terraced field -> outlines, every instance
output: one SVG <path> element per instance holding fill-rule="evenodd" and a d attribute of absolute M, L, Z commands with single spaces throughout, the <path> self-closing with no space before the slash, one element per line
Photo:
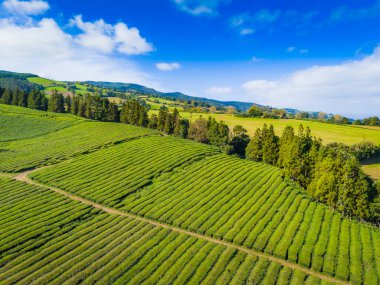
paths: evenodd
<path fill-rule="evenodd" d="M 77 160 L 68 161 L 55 166 L 54 168 L 49 168 L 40 171 L 32 175 L 36 180 L 45 182 L 51 185 L 68 191 L 107 205 L 114 205 L 123 201 L 126 196 L 151 183 L 153 178 L 161 173 L 169 172 L 177 167 L 219 152 L 216 148 L 186 140 L 180 140 L 171 136 L 166 137 L 154 136 L 135 140 L 112 147 L 98 151 L 88 155 L 82 156 Z"/>
<path fill-rule="evenodd" d="M 30 137 L 0 143 L 0 171 L 8 173 L 0 173 L 0 284 L 169 284 L 328 284 L 330 280 L 340 284 L 380 284 L 380 232 L 378 228 L 344 218 L 322 205 L 312 201 L 300 190 L 286 184 L 277 168 L 221 154 L 216 148 L 169 136 L 164 137 L 151 130 L 122 124 L 93 122 L 81 120 L 61 129 L 46 133 L 51 126 L 42 124 L 34 131 L 30 131 Z M 51 166 L 32 171 L 28 178 L 27 173 L 11 174 L 43 165 Z M 21 113 L 11 108 L 7 111 L 11 117 Z M 27 118 L 35 116 L 34 112 L 22 114 Z M 12 175 L 23 182 L 11 180 Z M 12 125 L 6 124 L 7 133 Z"/>
<path fill-rule="evenodd" d="M 1 208 L 0 215 L 2 233 L 6 235 L 6 239 L 0 239 L 1 258 L 0 263 L 0 276 L 1 284 L 127 284 L 228 284 L 258 283 L 273 284 L 320 284 L 321 280 L 305 273 L 239 250 L 140 221 L 125 217 L 106 214 L 102 214 L 88 206 L 72 201 L 49 190 L 6 179 L 0 179 L 0 193 L 6 209 Z M 28 235 L 19 235 L 20 231 Z M 40 239 L 41 232 L 45 239 Z M 15 232 L 11 236 L 8 232 Z"/>
<path fill-rule="evenodd" d="M 132 144 L 148 150 L 155 149 L 160 138 L 148 138 L 107 149 L 103 153 L 99 152 L 34 173 L 31 177 L 40 182 L 73 192 L 101 203 L 107 203 L 125 211 L 227 241 L 273 255 L 343 280 L 348 280 L 355 284 L 377 284 L 380 279 L 378 267 L 380 257 L 376 252 L 380 239 L 379 230 L 343 218 L 322 205 L 311 201 L 298 190 L 290 187 L 283 181 L 278 169 L 267 165 L 243 160 L 220 154 L 209 157 L 156 179 L 152 185 L 144 188 L 147 183 L 141 184 L 139 188 L 131 187 L 127 195 L 123 188 L 108 186 L 120 183 L 118 179 L 124 180 L 129 174 L 128 168 L 134 169 L 136 162 L 126 153 L 135 152 Z M 155 161 L 162 161 L 162 151 L 152 152 L 147 160 L 138 154 L 136 163 L 149 166 L 146 171 L 154 173 Z M 124 171 L 124 177 L 116 171 L 114 184 L 110 183 L 110 179 L 104 179 L 102 175 L 93 175 L 109 167 L 107 165 L 119 165 Z M 115 156 L 104 153 L 120 153 L 126 159 L 122 162 Z M 119 204 L 108 198 L 117 196 L 126 199 L 118 199 Z M 104 163 L 98 160 L 102 157 L 112 157 Z M 91 182 L 83 183 L 84 177 L 90 177 Z M 119 151 L 124 147 L 125 152 Z"/>
<path fill-rule="evenodd" d="M 31 139 L 22 140 L 0 143 L 0 171 L 7 172 L 15 172 L 34 167 L 58 162 L 79 154 L 93 151 L 104 146 L 148 135 L 156 134 L 156 132 L 146 128 L 141 128 L 133 126 L 114 123 L 85 122 L 42 136 Z"/>
<path fill-rule="evenodd" d="M 29 138 L 42 135 L 49 133 L 71 126 L 77 122 L 70 118 L 59 117 L 37 116 L 33 116 L 21 114 L 4 114 L 0 112 L 0 142 L 10 141 L 15 140 Z"/>

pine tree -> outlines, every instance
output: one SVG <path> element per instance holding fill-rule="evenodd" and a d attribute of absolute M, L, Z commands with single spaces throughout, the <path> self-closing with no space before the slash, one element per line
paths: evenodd
<path fill-rule="evenodd" d="M 263 130 L 265 130 L 262 135 L 263 142 L 262 147 L 262 160 L 267 163 L 272 165 L 276 165 L 278 158 L 278 142 L 279 138 L 274 134 L 274 130 L 272 125 L 271 124 L 269 129 L 263 128 Z"/>
<path fill-rule="evenodd" d="M 263 149 L 262 148 L 263 142 L 262 133 L 260 129 L 257 129 L 254 135 L 247 146 L 246 151 L 246 158 L 256 161 L 261 161 L 262 159 L 262 154 Z"/>
<path fill-rule="evenodd" d="M 1 99 L 3 104 L 8 104 L 8 105 L 12 104 L 13 100 L 13 94 L 11 90 L 7 89 L 6 88 L 3 94 Z"/>
<path fill-rule="evenodd" d="M 119 122 L 120 120 L 120 116 L 118 108 L 116 104 L 112 103 L 110 103 L 108 110 L 108 121 L 113 122 Z"/>
<path fill-rule="evenodd" d="M 13 94 L 12 105 L 18 106 L 19 105 L 20 97 L 20 90 L 18 89 L 17 88 Z"/>
<path fill-rule="evenodd" d="M 144 106 L 141 105 L 140 107 L 139 116 L 138 125 L 142 127 L 146 127 L 148 124 L 149 120 L 147 112 Z"/>
<path fill-rule="evenodd" d="M 164 131 L 167 118 L 166 120 L 166 118 L 168 114 L 168 110 L 167 107 L 163 106 L 162 106 L 159 111 L 158 117 L 157 128 L 160 131 Z"/>
<path fill-rule="evenodd" d="M 153 113 L 149 119 L 148 127 L 153 129 L 157 129 L 158 123 L 158 119 L 157 115 L 154 114 Z"/>
<path fill-rule="evenodd" d="M 63 95 L 55 90 L 54 90 L 51 95 L 49 102 L 49 111 L 59 113 L 63 113 L 65 112 L 64 99 Z"/>
<path fill-rule="evenodd" d="M 28 94 L 24 91 L 20 91 L 19 95 L 19 99 L 18 106 L 23 107 L 27 107 L 28 103 Z"/>

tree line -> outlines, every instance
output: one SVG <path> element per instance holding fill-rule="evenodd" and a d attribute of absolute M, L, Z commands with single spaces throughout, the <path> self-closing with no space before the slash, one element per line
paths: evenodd
<path fill-rule="evenodd" d="M 0 88 L 0 102 L 4 104 L 13 105 L 17 106 L 24 107 L 46 111 L 48 110 L 48 100 L 43 93 L 39 90 L 33 90 L 29 92 L 24 91 L 20 89 L 13 91 L 10 89 Z"/>
<path fill-rule="evenodd" d="M 301 124 L 297 134 L 292 127 L 287 126 L 280 137 L 276 136 L 272 124 L 269 128 L 264 124 L 263 129 L 257 129 L 246 149 L 246 157 L 251 160 L 264 162 L 282 168 L 284 177 L 296 182 L 304 188 L 311 197 L 341 212 L 348 217 L 356 217 L 372 221 L 380 221 L 380 212 L 378 192 L 372 181 L 367 177 L 361 168 L 361 164 L 350 148 L 342 144 L 322 145 L 322 141 L 312 136 L 309 128 L 304 129 Z"/>

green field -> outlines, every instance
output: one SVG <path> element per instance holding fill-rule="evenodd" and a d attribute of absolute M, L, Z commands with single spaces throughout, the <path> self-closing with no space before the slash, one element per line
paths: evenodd
<path fill-rule="evenodd" d="M 156 131 L 124 124 L 95 122 L 81 119 L 77 121 L 72 116 L 56 114 L 54 118 L 38 116 L 39 112 L 28 110 L 23 113 L 19 109 L 8 105 L 2 115 L 7 123 L 2 125 L 7 141 L 0 142 L 0 260 L 0 284 L 250 284 L 330 284 L 336 282 L 343 284 L 380 284 L 380 228 L 346 218 L 309 198 L 303 190 L 289 185 L 282 180 L 280 169 L 267 165 L 224 155 L 215 147 L 173 137 L 159 135 Z M 20 126 L 29 119 L 66 121 L 73 124 L 59 127 L 49 123 L 32 128 Z M 29 174 L 9 174 L 37 168 Z M 18 132 L 12 132 L 11 128 L 18 128 Z"/>
<path fill-rule="evenodd" d="M 233 115 L 225 114 L 205 114 L 181 112 L 180 113 L 182 117 L 194 120 L 201 116 L 207 119 L 209 115 L 219 121 L 224 121 L 231 129 L 237 125 L 241 125 L 248 130 L 248 133 L 252 136 L 257 128 L 261 128 L 265 122 L 268 125 L 272 124 L 277 135 L 281 135 L 284 128 L 289 125 L 297 129 L 299 125 L 309 126 L 314 136 L 322 138 L 324 143 L 339 142 L 347 144 L 352 144 L 359 143 L 363 141 L 369 141 L 380 145 L 380 128 L 366 128 L 355 126 L 339 125 L 291 119 L 273 119 L 251 118 L 241 118 Z M 158 111 L 153 110 L 149 112 L 158 114 Z"/>
<path fill-rule="evenodd" d="M 372 179 L 380 181 L 380 156 L 377 156 L 364 162 L 362 167 L 366 174 L 370 176 Z"/>
<path fill-rule="evenodd" d="M 26 79 L 29 81 L 29 82 L 41 85 L 45 87 L 47 87 L 58 84 L 60 83 L 56 81 L 40 77 L 30 77 Z"/>
<path fill-rule="evenodd" d="M 158 221 L 267 253 L 344 280 L 350 280 L 357 284 L 377 280 L 376 267 L 380 259 L 372 254 L 379 241 L 379 232 L 374 229 L 343 218 L 322 205 L 311 201 L 296 189 L 288 186 L 282 181 L 279 169 L 267 165 L 243 160 L 220 154 L 209 156 L 169 173 L 167 171 L 157 179 L 152 180 L 153 176 L 169 163 L 175 167 L 187 160 L 186 144 L 182 153 L 160 137 L 137 140 L 78 158 L 34 173 L 31 177 L 39 182 L 72 192 L 91 200 Z M 113 165 L 116 170 L 110 174 L 98 175 Z M 172 154 L 164 159 L 163 152 Z M 119 159 L 114 153 L 120 154 L 124 159 Z M 150 165 L 149 169 L 143 168 L 144 165 Z M 366 267 L 361 265 L 366 259 Z M 118 169 L 124 169 L 122 174 Z M 351 255 L 351 261 L 346 259 Z M 102 156 L 108 160 L 101 160 Z M 180 139 L 170 138 L 174 141 Z"/>
<path fill-rule="evenodd" d="M 291 283 L 320 284 L 320 280 L 301 271 L 295 270 L 245 252 L 164 228 L 129 218 L 100 213 L 90 207 L 63 197 L 46 189 L 39 188 L 22 183 L 0 178 L 0 194 L 6 206 L 1 208 L 0 216 L 2 235 L 0 242 L 0 276 L 1 284 L 95 284 L 185 284 L 225 284 L 230 283 L 237 284 L 257 282 L 272 284 L 279 282 L 283 284 Z"/>

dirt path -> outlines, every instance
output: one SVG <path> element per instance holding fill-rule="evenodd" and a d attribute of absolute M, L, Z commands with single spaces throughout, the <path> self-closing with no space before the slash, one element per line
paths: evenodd
<path fill-rule="evenodd" d="M 49 189 L 71 199 L 91 206 L 95 208 L 111 214 L 123 216 L 154 225 L 158 227 L 166 228 L 176 232 L 192 236 L 214 243 L 223 245 L 227 247 L 236 249 L 245 253 L 268 259 L 269 260 L 290 268 L 301 271 L 309 275 L 311 275 L 326 281 L 341 284 L 349 284 L 349 283 L 304 267 L 294 263 L 251 249 L 228 242 L 179 228 L 163 223 L 158 222 L 143 217 L 113 209 L 80 197 L 57 188 L 44 185 L 30 179 L 28 175 L 45 167 L 35 169 L 21 173 L 13 177 L 13 179 L 37 186 Z"/>

